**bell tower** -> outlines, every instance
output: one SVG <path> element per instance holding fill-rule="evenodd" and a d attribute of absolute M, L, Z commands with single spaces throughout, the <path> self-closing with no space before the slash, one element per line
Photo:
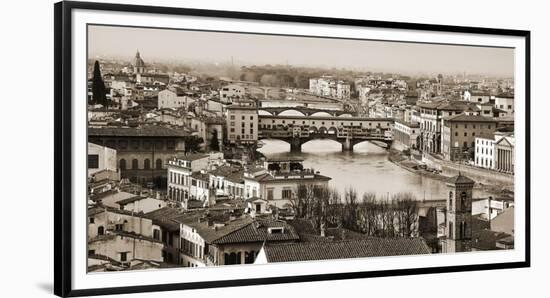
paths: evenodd
<path fill-rule="evenodd" d="M 449 253 L 471 251 L 472 223 L 472 192 L 475 181 L 463 175 L 459 172 L 457 176 L 451 177 L 447 182 L 447 186 L 449 190 L 446 205 L 446 216 L 445 221 L 446 223 L 445 238 L 442 242 L 442 247 L 443 253 Z"/>

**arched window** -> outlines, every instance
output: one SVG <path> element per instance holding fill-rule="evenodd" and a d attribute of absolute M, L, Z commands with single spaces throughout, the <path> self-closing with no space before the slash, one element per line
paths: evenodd
<path fill-rule="evenodd" d="M 156 169 L 162 169 L 162 161 L 161 159 L 157 159 L 156 162 Z"/>
<path fill-rule="evenodd" d="M 124 159 L 120 159 L 119 163 L 119 167 L 121 170 L 125 170 L 126 168 L 126 160 Z"/>
<path fill-rule="evenodd" d="M 137 159 L 133 159 L 132 162 L 132 169 L 138 169 L 138 161 Z"/>
<path fill-rule="evenodd" d="M 144 169 L 148 170 L 149 168 L 150 170 L 151 164 L 150 166 L 150 161 L 149 159 L 145 159 L 144 162 Z"/>
<path fill-rule="evenodd" d="M 104 235 L 104 228 L 103 226 L 99 226 L 97 232 L 98 235 Z"/>

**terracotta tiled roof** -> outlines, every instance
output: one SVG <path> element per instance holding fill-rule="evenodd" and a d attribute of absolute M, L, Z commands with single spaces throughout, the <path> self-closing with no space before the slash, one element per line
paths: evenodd
<path fill-rule="evenodd" d="M 479 115 L 469 115 L 462 113 L 461 114 L 449 116 L 442 118 L 447 122 L 491 122 L 495 123 L 497 122 L 494 118 L 490 117 L 487 117 Z"/>
<path fill-rule="evenodd" d="M 455 176 L 451 177 L 447 179 L 447 183 L 454 184 L 474 184 L 475 182 L 475 181 L 465 176 L 463 176 L 459 171 L 459 174 Z"/>
<path fill-rule="evenodd" d="M 299 240 L 299 237 L 293 227 L 281 221 L 268 220 L 264 221 L 255 221 L 216 240 L 212 243 L 220 244 L 239 243 L 271 241 L 292 241 Z M 269 228 L 283 228 L 282 233 L 269 233 Z"/>
<path fill-rule="evenodd" d="M 374 238 L 365 240 L 352 240 L 328 242 L 305 242 L 281 244 L 266 244 L 264 248 L 268 262 L 290 262 L 314 260 L 341 259 L 348 258 L 371 257 L 406 255 L 429 254 L 430 250 L 423 239 L 419 238 Z"/>
<path fill-rule="evenodd" d="M 181 215 L 179 211 L 173 208 L 167 207 L 162 208 L 158 209 L 145 214 L 145 217 L 151 219 L 153 223 L 167 230 L 172 232 L 179 231 L 180 225 L 174 218 Z"/>
<path fill-rule="evenodd" d="M 104 136 L 127 137 L 142 137 L 146 136 L 155 137 L 184 137 L 189 135 L 188 131 L 181 129 L 175 129 L 167 127 L 161 126 L 154 126 L 150 125 L 137 128 L 123 127 L 101 127 L 103 128 L 89 127 L 88 129 L 88 133 L 90 137 L 99 136 Z"/>

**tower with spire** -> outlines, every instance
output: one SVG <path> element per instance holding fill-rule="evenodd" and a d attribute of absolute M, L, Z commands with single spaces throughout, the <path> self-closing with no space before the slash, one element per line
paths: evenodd
<path fill-rule="evenodd" d="M 442 249 L 444 253 L 464 252 L 471 251 L 472 223 L 472 193 L 475 182 L 471 179 L 463 175 L 460 171 L 457 176 L 452 177 L 446 182 L 449 189 L 446 205 L 446 209 L 445 224 L 446 222 L 445 238 L 442 242 Z"/>

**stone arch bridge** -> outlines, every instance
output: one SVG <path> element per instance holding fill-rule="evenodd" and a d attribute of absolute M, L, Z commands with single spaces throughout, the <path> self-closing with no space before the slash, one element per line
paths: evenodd
<path fill-rule="evenodd" d="M 392 132 L 394 120 L 390 118 L 369 118 L 347 117 L 317 117 L 295 116 L 276 116 L 260 115 L 258 127 L 259 131 L 259 139 L 275 139 L 282 140 L 290 144 L 292 152 L 300 152 L 302 144 L 315 139 L 330 139 L 341 143 L 343 151 L 353 151 L 354 145 L 366 141 L 372 142 L 376 144 L 384 143 L 386 148 L 390 148 L 393 141 L 393 136 Z"/>

